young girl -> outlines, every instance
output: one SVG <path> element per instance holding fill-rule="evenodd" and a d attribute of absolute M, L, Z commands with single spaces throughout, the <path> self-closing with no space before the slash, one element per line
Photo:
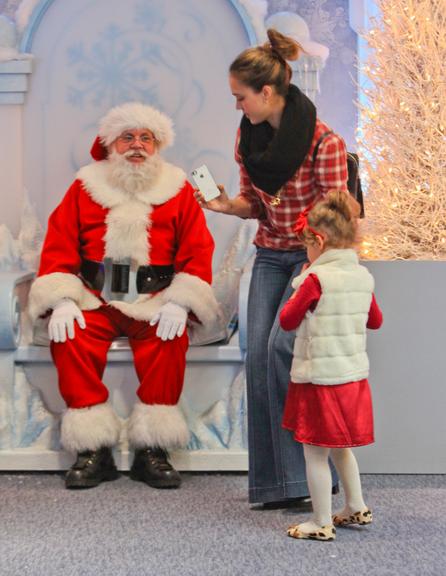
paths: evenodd
<path fill-rule="evenodd" d="M 349 199 L 345 192 L 332 191 L 320 202 L 299 217 L 295 230 L 305 243 L 309 262 L 302 273 L 292 281 L 295 292 L 285 305 L 280 315 L 280 323 L 284 330 L 296 330 L 291 376 L 282 426 L 293 432 L 295 440 L 304 445 L 307 479 L 313 506 L 313 517 L 308 521 L 288 528 L 288 535 L 295 538 L 333 540 L 336 534 L 335 526 L 372 523 L 372 514 L 363 500 L 358 465 L 350 447 L 370 444 L 374 442 L 372 404 L 368 381 L 369 365 L 366 349 L 366 328 L 377 329 L 382 325 L 382 315 L 373 295 L 374 281 L 367 269 L 359 264 L 354 245 L 357 231 L 356 219 L 352 216 Z M 345 508 L 335 516 L 331 516 L 331 475 L 328 459 L 330 455 L 345 491 Z"/>

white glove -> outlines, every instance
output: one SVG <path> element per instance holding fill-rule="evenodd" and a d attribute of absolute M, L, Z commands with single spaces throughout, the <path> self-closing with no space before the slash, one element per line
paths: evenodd
<path fill-rule="evenodd" d="M 187 309 L 180 305 L 170 302 L 166 302 L 160 309 L 158 313 L 154 316 L 150 322 L 152 326 L 158 323 L 156 335 L 164 341 L 169 339 L 172 340 L 177 336 L 182 336 L 185 330 L 188 313 Z"/>
<path fill-rule="evenodd" d="M 86 325 L 84 317 L 80 309 L 72 299 L 64 298 L 54 306 L 48 327 L 49 339 L 57 343 L 65 342 L 67 334 L 69 339 L 74 339 L 75 335 L 74 320 L 76 320 L 80 328 L 84 329 Z"/>

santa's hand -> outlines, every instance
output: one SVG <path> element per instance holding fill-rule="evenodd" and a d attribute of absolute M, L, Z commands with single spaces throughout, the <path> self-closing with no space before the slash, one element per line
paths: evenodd
<path fill-rule="evenodd" d="M 76 320 L 80 328 L 84 329 L 86 325 L 84 317 L 80 309 L 72 299 L 65 298 L 61 300 L 54 306 L 48 327 L 49 338 L 56 343 L 65 342 L 68 334 L 68 338 L 74 339 L 75 335 L 74 321 Z"/>
<path fill-rule="evenodd" d="M 158 323 L 156 335 L 164 341 L 167 340 L 173 340 L 176 336 L 181 337 L 185 331 L 188 314 L 187 309 L 180 305 L 170 302 L 166 302 L 160 309 L 158 313 L 154 316 L 150 322 L 152 326 Z"/>

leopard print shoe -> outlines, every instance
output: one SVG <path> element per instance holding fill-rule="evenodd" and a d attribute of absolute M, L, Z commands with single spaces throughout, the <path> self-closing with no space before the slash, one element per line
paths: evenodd
<path fill-rule="evenodd" d="M 359 511 L 349 515 L 345 516 L 341 514 L 339 515 L 335 515 L 332 517 L 333 523 L 336 526 L 361 525 L 366 525 L 372 523 L 373 519 L 373 515 L 370 509 L 367 509 L 361 512 Z"/>
<path fill-rule="evenodd" d="M 324 541 L 333 541 L 336 537 L 336 530 L 333 525 L 328 525 L 320 527 L 317 527 L 317 530 L 311 532 L 307 532 L 300 530 L 300 525 L 296 525 L 288 528 L 287 535 L 293 538 L 300 539 L 308 539 Z"/>

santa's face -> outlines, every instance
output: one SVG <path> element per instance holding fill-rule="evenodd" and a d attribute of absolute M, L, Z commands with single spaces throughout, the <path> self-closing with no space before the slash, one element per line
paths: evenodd
<path fill-rule="evenodd" d="M 111 148 L 120 155 L 124 156 L 127 161 L 132 164 L 142 164 L 146 162 L 147 158 L 154 155 L 158 149 L 158 144 L 155 137 L 151 131 L 147 129 L 132 129 L 124 131 L 111 145 Z"/>
<path fill-rule="evenodd" d="M 113 186 L 131 195 L 151 188 L 158 179 L 162 169 L 163 162 L 158 152 L 158 144 L 149 130 L 135 130 L 124 131 L 109 147 L 108 163 L 109 167 L 108 179 Z"/>

